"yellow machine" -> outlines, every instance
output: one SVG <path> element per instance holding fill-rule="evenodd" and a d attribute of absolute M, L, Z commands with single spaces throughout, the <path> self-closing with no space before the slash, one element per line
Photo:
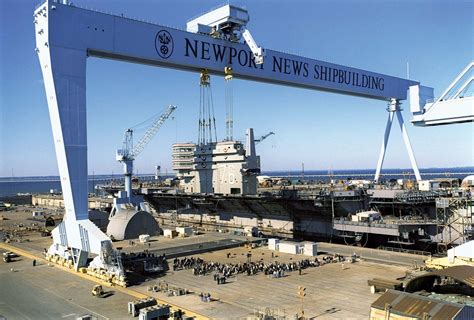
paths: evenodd
<path fill-rule="evenodd" d="M 95 285 L 92 290 L 91 292 L 93 296 L 97 297 L 101 297 L 104 296 L 105 293 L 103 289 L 102 285 Z"/>

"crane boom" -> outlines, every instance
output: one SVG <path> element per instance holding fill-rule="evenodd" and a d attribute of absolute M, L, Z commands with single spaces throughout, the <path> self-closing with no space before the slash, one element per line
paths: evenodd
<path fill-rule="evenodd" d="M 117 150 L 116 159 L 123 164 L 125 180 L 125 190 L 127 195 L 126 202 L 134 204 L 137 202 L 132 192 L 132 184 L 133 162 L 138 155 L 142 152 L 145 147 L 153 138 L 163 124 L 177 107 L 173 105 L 169 105 L 168 107 L 160 117 L 156 120 L 153 123 L 136 145 L 137 146 L 133 147 L 133 129 L 128 129 L 125 131 L 123 145 L 122 149 Z M 114 206 L 122 203 L 122 200 L 116 199 Z"/>
<path fill-rule="evenodd" d="M 255 139 L 255 144 L 257 144 L 261 142 L 270 136 L 275 134 L 274 132 L 270 132 L 266 134 L 257 139 Z"/>
<path fill-rule="evenodd" d="M 151 141 L 158 131 L 163 124 L 176 109 L 177 107 L 173 105 L 169 105 L 165 111 L 152 125 L 145 133 L 144 135 L 132 150 L 131 157 L 135 158 L 141 153 L 146 145 Z"/>

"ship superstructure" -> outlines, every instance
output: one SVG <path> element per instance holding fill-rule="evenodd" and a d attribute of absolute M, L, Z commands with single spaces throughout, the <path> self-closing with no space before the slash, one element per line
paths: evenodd
<path fill-rule="evenodd" d="M 244 147 L 243 143 L 239 141 L 231 141 L 213 142 L 205 144 L 182 143 L 174 144 L 172 153 L 173 163 L 173 169 L 177 171 L 177 176 L 180 181 L 180 188 L 186 193 L 212 194 L 229 195 L 257 195 L 257 176 L 260 172 L 260 157 L 255 154 L 255 142 L 253 138 L 253 129 L 247 129 L 247 147 Z"/>

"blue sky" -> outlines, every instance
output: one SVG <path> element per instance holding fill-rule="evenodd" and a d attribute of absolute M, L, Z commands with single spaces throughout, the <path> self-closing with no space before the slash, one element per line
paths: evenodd
<path fill-rule="evenodd" d="M 474 5 L 468 1 L 232 1 L 232 3 L 247 6 L 251 20 L 248 26 L 257 42 L 264 47 L 400 77 L 406 77 L 406 61 L 410 62 L 410 78 L 435 88 L 435 95 L 439 95 L 474 56 L 473 41 L 473 25 Z M 257 136 L 273 130 L 276 134 L 257 146 L 263 170 L 298 170 L 303 162 L 306 169 L 352 169 L 375 168 L 387 118 L 384 102 L 315 91 L 238 80 L 234 80 L 234 136 L 244 138 L 245 127 L 253 127 Z M 99 59 L 89 59 L 87 81 L 89 172 L 102 173 L 121 172 L 121 165 L 115 161 L 115 149 L 120 147 L 124 130 L 148 118 L 170 104 L 178 105 L 174 119 L 168 121 L 135 162 L 135 167 L 140 173 L 153 172 L 155 165 L 160 164 L 164 171 L 171 172 L 171 143 L 196 141 L 199 97 L 199 74 Z M 41 72 L 36 54 L 32 14 L 37 1 L 19 0 L 2 0 L 0 4 L 0 96 L 0 176 L 53 175 L 58 173 Z M 473 123 L 424 128 L 411 126 L 408 101 L 403 112 L 419 167 L 474 166 L 474 128 Z M 184 29 L 187 20 L 222 3 L 222 1 L 99 1 L 75 0 L 74 4 Z M 411 167 L 398 127 L 393 126 L 384 168 Z M 215 76 L 211 79 L 218 126 L 218 137 L 222 139 L 225 133 L 224 80 Z"/>

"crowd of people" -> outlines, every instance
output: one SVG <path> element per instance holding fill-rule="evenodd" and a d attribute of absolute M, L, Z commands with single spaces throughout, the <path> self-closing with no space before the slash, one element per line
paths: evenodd
<path fill-rule="evenodd" d="M 224 284 L 227 278 L 240 274 L 245 274 L 249 276 L 255 275 L 259 273 L 263 273 L 270 277 L 278 278 L 283 277 L 285 273 L 298 271 L 300 275 L 304 269 L 316 267 L 331 263 L 343 263 L 346 259 L 341 255 L 335 254 L 331 256 L 326 256 L 321 259 L 316 258 L 312 259 L 304 259 L 297 262 L 293 262 L 281 263 L 277 261 L 270 263 L 266 263 L 262 261 L 253 262 L 249 261 L 242 263 L 229 263 L 209 262 L 200 258 L 186 257 L 181 259 L 175 258 L 173 262 L 173 270 L 192 269 L 195 276 L 202 276 L 214 273 L 214 280 L 219 284 Z"/>

